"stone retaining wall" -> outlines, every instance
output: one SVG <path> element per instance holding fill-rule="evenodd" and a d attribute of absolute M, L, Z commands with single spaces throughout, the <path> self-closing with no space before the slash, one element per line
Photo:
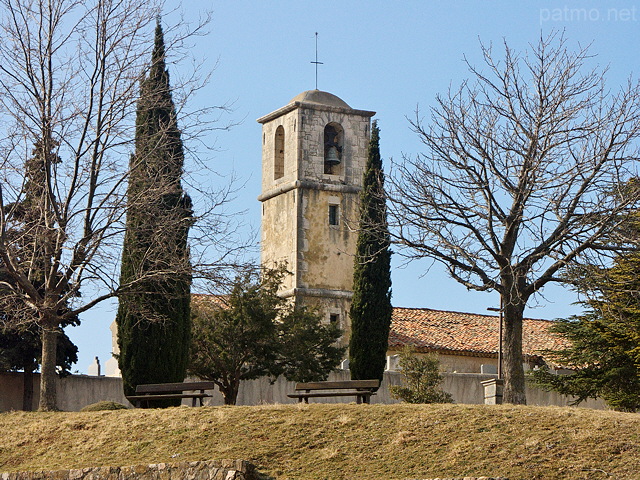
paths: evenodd
<path fill-rule="evenodd" d="M 0 480 L 129 480 L 133 479 L 140 480 L 181 480 L 185 479 L 200 480 L 258 480 L 252 464 L 243 460 L 223 460 L 218 461 L 184 462 L 172 464 L 161 463 L 148 465 L 117 467 L 92 467 L 80 469 L 53 471 L 5 473 L 0 474 Z"/>
<path fill-rule="evenodd" d="M 223 460 L 218 461 L 184 462 L 172 464 L 161 463 L 157 464 L 121 467 L 92 467 L 81 469 L 50 471 L 4 473 L 0 474 L 0 480 L 140 480 L 259 480 L 252 463 L 241 460 Z M 443 477 L 423 480 L 509 480 L 505 477 L 467 477 Z"/>
<path fill-rule="evenodd" d="M 482 476 L 480 477 L 447 477 L 428 479 L 423 479 L 426 480 L 509 480 L 508 478 L 504 477 L 488 477 Z"/>

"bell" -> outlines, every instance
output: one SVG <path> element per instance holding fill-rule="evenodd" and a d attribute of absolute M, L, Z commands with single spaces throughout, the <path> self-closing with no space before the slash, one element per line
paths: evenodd
<path fill-rule="evenodd" d="M 328 151 L 325 157 L 325 163 L 326 163 L 332 166 L 340 164 L 341 161 L 338 155 L 338 151 L 336 146 L 330 146 Z"/>

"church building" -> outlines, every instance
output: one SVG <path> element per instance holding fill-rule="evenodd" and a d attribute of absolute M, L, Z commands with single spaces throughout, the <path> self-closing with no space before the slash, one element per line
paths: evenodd
<path fill-rule="evenodd" d="M 355 109 L 333 94 L 318 90 L 308 90 L 296 96 L 286 105 L 258 119 L 262 126 L 262 191 L 258 198 L 261 203 L 261 263 L 271 267 L 284 263 L 292 273 L 286 280 L 281 293 L 299 305 L 317 306 L 327 322 L 337 322 L 345 332 L 344 341 L 348 339 L 350 331 L 349 309 L 353 293 L 353 275 L 359 213 L 358 208 L 370 134 L 372 111 Z M 411 308 L 394 308 L 389 343 L 389 367 L 394 368 L 394 360 L 405 345 L 413 346 L 419 352 L 437 352 L 444 370 L 473 373 L 496 373 L 499 339 L 499 320 L 497 316 Z M 542 362 L 540 350 L 560 348 L 562 341 L 548 332 L 551 321 L 524 319 L 523 340 L 525 367 L 531 367 Z"/>
<path fill-rule="evenodd" d="M 324 317 L 324 322 L 337 322 L 344 332 L 343 342 L 347 343 L 350 333 L 349 311 L 353 292 L 353 277 L 359 213 L 359 200 L 367 154 L 373 111 L 355 109 L 333 94 L 317 90 L 310 90 L 297 95 L 286 105 L 258 119 L 262 126 L 262 190 L 258 198 L 261 204 L 261 263 L 266 266 L 286 265 L 291 274 L 286 278 L 280 294 L 299 305 L 316 306 Z M 444 371 L 463 373 L 495 373 L 497 369 L 499 316 L 434 310 L 427 308 L 406 308 L 394 307 L 389 341 L 388 368 L 395 369 L 399 352 L 406 346 L 412 346 L 419 352 L 436 352 L 439 356 Z M 523 347 L 525 368 L 530 368 L 542 362 L 541 350 L 562 348 L 563 340 L 547 331 L 552 322 L 543 320 L 523 319 Z M 111 358 L 106 365 L 107 375 L 119 375 L 116 359 Z M 112 327 L 113 352 L 117 354 L 117 334 L 114 323 Z"/>

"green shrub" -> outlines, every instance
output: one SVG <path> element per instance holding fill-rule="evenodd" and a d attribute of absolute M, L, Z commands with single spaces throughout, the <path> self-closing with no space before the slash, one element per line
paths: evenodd
<path fill-rule="evenodd" d="M 399 399 L 409 403 L 453 403 L 452 396 L 440 388 L 442 380 L 439 370 L 439 361 L 436 354 L 429 354 L 421 356 L 416 356 L 414 350 L 409 347 L 405 347 L 400 356 L 400 365 L 403 378 L 403 385 L 399 386 L 390 386 L 389 390 L 393 398 Z"/>
<path fill-rule="evenodd" d="M 127 409 L 128 407 L 122 404 L 116 402 L 110 401 L 102 401 L 95 403 L 91 404 L 84 407 L 79 411 L 84 412 L 93 411 L 114 410 Z"/>

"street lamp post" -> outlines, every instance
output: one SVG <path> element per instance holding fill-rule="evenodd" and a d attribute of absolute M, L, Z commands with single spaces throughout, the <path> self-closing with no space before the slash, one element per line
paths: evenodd
<path fill-rule="evenodd" d="M 490 307 L 486 309 L 489 311 L 495 311 L 499 312 L 499 327 L 498 358 L 498 362 L 497 371 L 498 379 L 502 379 L 502 364 L 503 342 L 503 304 L 502 295 L 500 295 L 500 308 Z"/>

